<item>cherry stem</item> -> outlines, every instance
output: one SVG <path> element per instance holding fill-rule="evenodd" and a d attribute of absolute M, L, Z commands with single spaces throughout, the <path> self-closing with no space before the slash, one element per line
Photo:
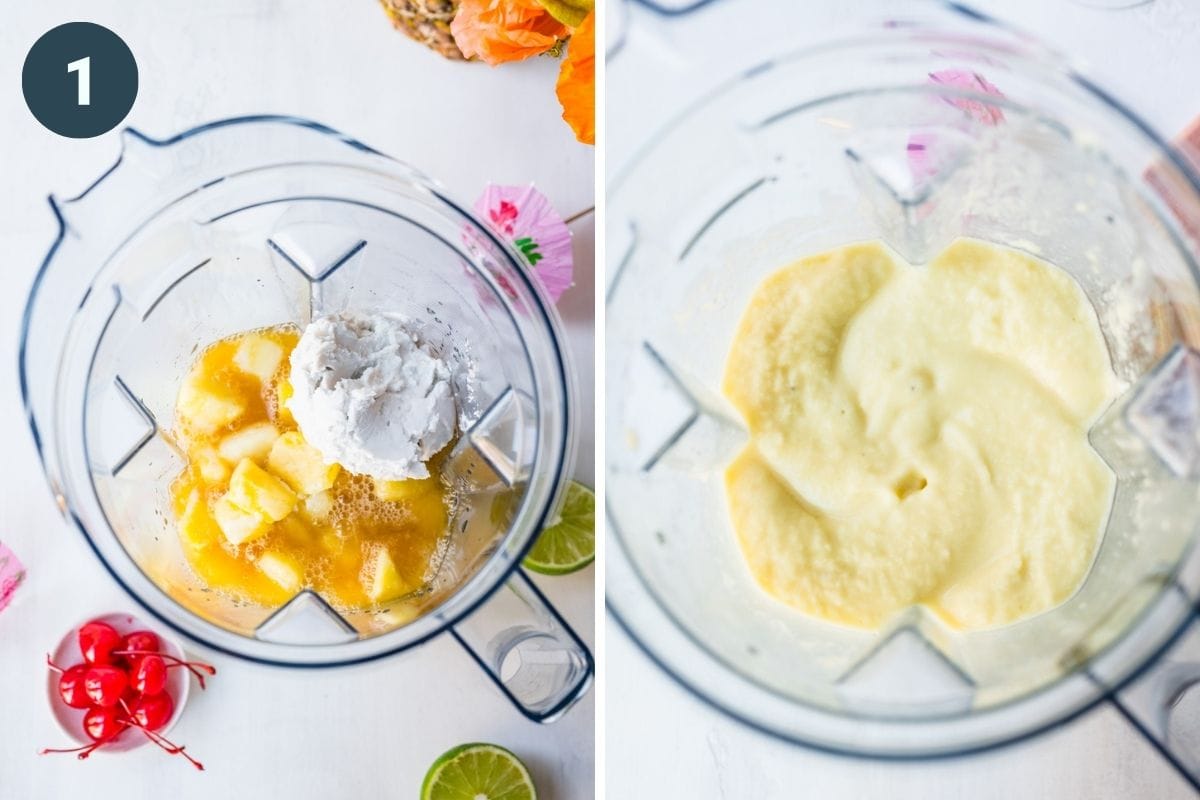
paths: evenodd
<path fill-rule="evenodd" d="M 177 745 L 172 742 L 167 738 L 140 725 L 136 721 L 131 724 L 143 731 L 147 738 L 169 754 L 177 754 L 182 756 L 192 764 L 200 771 L 204 770 L 204 765 L 185 752 L 186 747 Z"/>
<path fill-rule="evenodd" d="M 46 655 L 46 661 L 49 667 L 53 670 L 61 674 L 65 674 L 65 670 L 53 662 L 51 655 L 48 652 Z"/>
<path fill-rule="evenodd" d="M 205 770 L 204 765 L 186 752 L 186 747 L 177 745 L 162 735 L 139 723 L 132 712 L 127 702 L 122 698 L 119 703 L 126 716 L 119 722 L 122 727 L 110 736 L 91 743 L 73 748 L 44 748 L 38 751 L 40 755 L 55 753 L 77 753 L 77 759 L 84 760 L 100 747 L 113 741 L 129 727 L 137 728 L 152 742 L 169 754 L 182 756 L 196 768 L 201 771 Z M 124 651 L 120 655 L 163 655 L 146 651 Z M 183 662 L 168 655 L 182 666 L 192 669 L 191 662 Z M 211 670 L 210 674 L 215 674 L 215 669 L 205 663 L 198 665 Z M 203 689 L 203 679 L 199 673 L 193 670 L 197 674 Z M 47 660 L 53 668 L 55 666 L 47 654 Z"/>
<path fill-rule="evenodd" d="M 89 757 L 91 753 L 111 740 L 106 739 L 93 742 L 87 745 L 83 745 L 75 748 L 64 749 L 50 748 L 44 748 L 38 751 L 40 755 L 55 753 L 78 753 L 77 758 L 83 760 Z"/>
<path fill-rule="evenodd" d="M 38 751 L 40 755 L 55 753 L 78 753 L 77 758 L 80 760 L 85 760 L 96 750 L 102 746 L 110 743 L 116 739 L 126 728 L 122 727 L 110 736 L 106 738 L 95 741 L 89 744 L 67 749 L 49 748 L 44 748 Z"/>
<path fill-rule="evenodd" d="M 125 700 L 121 698 L 120 703 L 126 714 L 126 724 L 139 729 L 145 734 L 147 738 L 169 754 L 177 754 L 181 755 L 190 762 L 199 770 L 204 771 L 204 765 L 185 752 L 185 746 L 176 745 L 165 737 L 140 724 L 134 716 Z"/>
<path fill-rule="evenodd" d="M 211 676 L 215 676 L 216 672 L 215 667 L 202 662 L 187 661 L 166 653 L 144 650 L 121 650 L 114 651 L 114 655 L 131 656 L 143 656 L 156 655 L 168 663 L 167 667 L 181 666 L 187 668 L 197 679 L 201 689 L 206 689 L 205 678 L 201 670 Z"/>
<path fill-rule="evenodd" d="M 200 687 L 202 690 L 206 689 L 205 676 L 190 662 L 167 663 L 165 668 L 183 667 L 188 669 L 196 677 Z M 206 667 L 210 670 L 209 675 L 215 675 L 215 669 L 206 664 L 199 667 L 202 669 Z"/>

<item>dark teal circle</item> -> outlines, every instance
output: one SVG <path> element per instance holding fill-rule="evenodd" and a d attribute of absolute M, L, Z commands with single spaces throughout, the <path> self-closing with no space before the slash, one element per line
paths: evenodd
<path fill-rule="evenodd" d="M 88 22 L 72 22 L 55 27 L 41 36 L 27 53 L 22 73 L 22 88 L 26 103 L 34 117 L 46 128 L 62 136 L 72 138 L 91 138 L 112 130 L 127 116 L 136 98 L 138 87 L 138 68 L 132 52 L 121 38 L 103 26 Z M 79 105 L 79 83 L 84 77 L 78 72 L 68 72 L 68 64 L 84 58 L 89 59 L 90 104 Z"/>

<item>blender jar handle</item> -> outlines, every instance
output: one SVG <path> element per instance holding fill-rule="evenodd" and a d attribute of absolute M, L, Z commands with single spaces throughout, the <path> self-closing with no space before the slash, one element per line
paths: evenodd
<path fill-rule="evenodd" d="M 1117 709 L 1196 790 L 1200 793 L 1200 613 L 1193 607 L 1191 622 L 1145 673 L 1110 696 L 1110 700 Z"/>
<path fill-rule="evenodd" d="M 454 636 L 511 702 L 529 719 L 543 724 L 554 721 L 587 692 L 594 673 L 594 660 L 589 650 L 523 571 L 517 568 L 507 583 L 473 613 L 450 630 Z"/>

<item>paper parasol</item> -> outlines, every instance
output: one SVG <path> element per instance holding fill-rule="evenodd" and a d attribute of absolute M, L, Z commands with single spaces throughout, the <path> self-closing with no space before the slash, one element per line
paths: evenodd
<path fill-rule="evenodd" d="M 546 198 L 532 186 L 500 186 L 489 184 L 475 203 L 474 210 L 495 232 L 513 244 L 522 255 L 524 262 L 553 301 L 557 301 L 572 284 L 573 274 L 573 258 L 570 232 L 562 218 Z"/>
<path fill-rule="evenodd" d="M 907 151 L 910 170 L 916 180 L 923 181 L 933 177 L 943 164 L 946 154 L 938 151 L 944 145 L 934 133 L 918 132 L 911 135 L 908 142 Z M 1003 98 L 1003 93 L 994 85 L 978 74 L 970 71 L 950 69 L 929 73 L 930 82 Z M 974 98 L 949 96 L 940 99 L 964 112 L 968 117 L 987 126 L 996 126 L 1004 120 L 1003 112 L 999 107 Z"/>
<path fill-rule="evenodd" d="M 0 542 L 0 610 L 4 609 L 9 603 L 13 594 L 25 576 L 24 567 L 15 554 L 4 544 Z"/>

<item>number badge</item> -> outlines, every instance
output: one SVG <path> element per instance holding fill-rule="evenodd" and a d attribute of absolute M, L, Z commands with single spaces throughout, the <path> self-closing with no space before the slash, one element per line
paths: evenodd
<path fill-rule="evenodd" d="M 133 106 L 138 90 L 138 68 L 131 50 L 119 36 L 105 27 L 89 22 L 72 22 L 55 27 L 40 37 L 27 54 L 22 73 L 22 88 L 27 105 L 34 116 L 44 127 L 64 137 L 91 138 L 112 130 L 125 118 Z"/>

